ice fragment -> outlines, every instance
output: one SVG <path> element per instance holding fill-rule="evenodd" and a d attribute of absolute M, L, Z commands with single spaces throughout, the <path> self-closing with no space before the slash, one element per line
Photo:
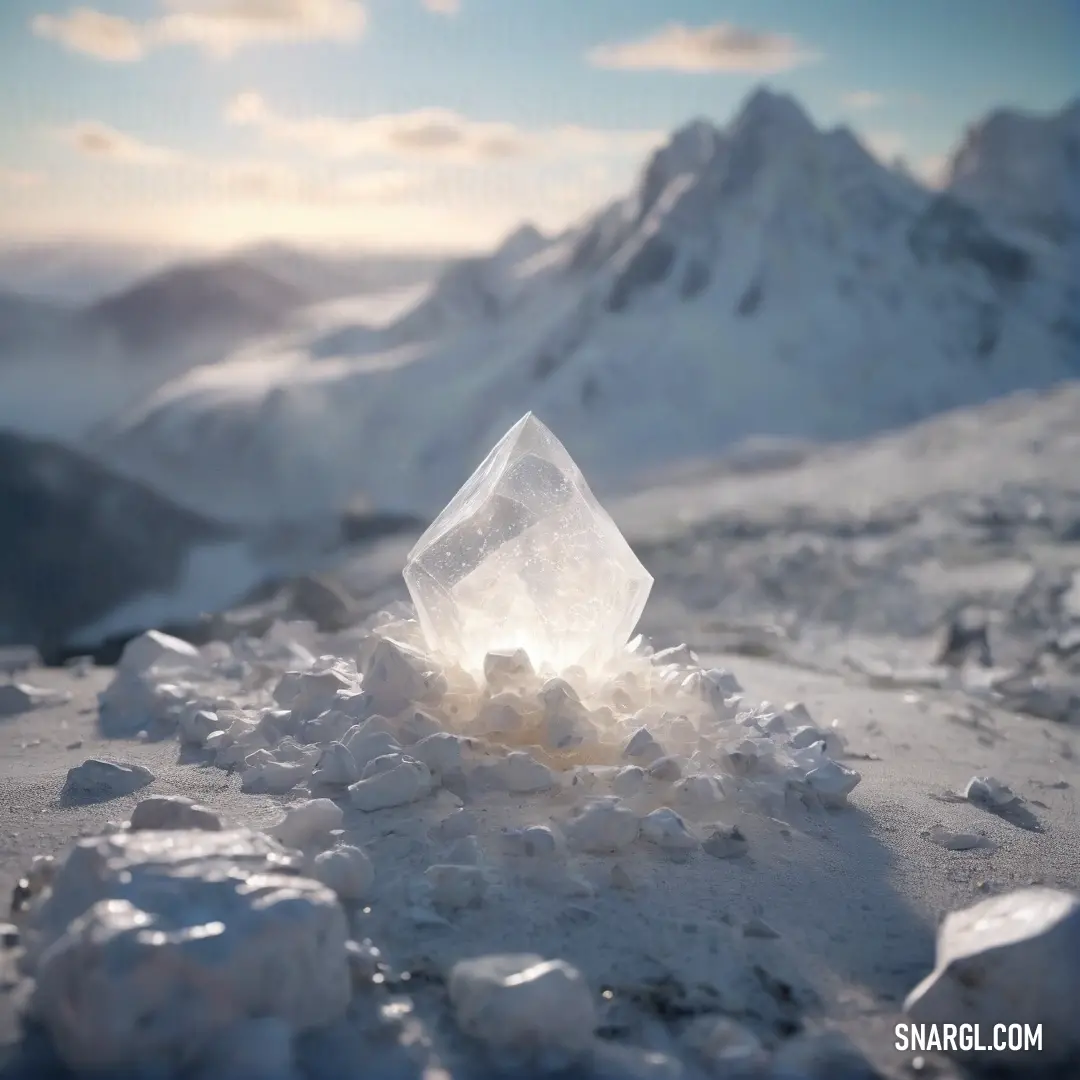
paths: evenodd
<path fill-rule="evenodd" d="M 555 436 L 530 412 L 504 436 L 410 552 L 404 574 L 428 647 L 467 669 L 482 674 L 487 655 L 523 649 L 536 667 L 557 672 L 579 663 L 589 671 L 623 651 L 645 605 L 653 581 L 590 490 L 582 474 Z"/>

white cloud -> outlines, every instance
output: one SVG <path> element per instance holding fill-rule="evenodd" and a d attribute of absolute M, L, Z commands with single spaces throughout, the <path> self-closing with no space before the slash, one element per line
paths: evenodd
<path fill-rule="evenodd" d="M 856 110 L 865 111 L 877 108 L 884 104 L 884 96 L 879 93 L 868 90 L 856 90 L 843 95 L 842 102 L 846 107 Z"/>
<path fill-rule="evenodd" d="M 87 8 L 76 8 L 61 16 L 39 15 L 31 23 L 34 33 L 57 41 L 72 50 L 109 61 L 132 61 L 140 59 L 153 47 L 189 44 L 217 57 L 228 57 L 246 45 L 319 40 L 353 40 L 361 35 L 366 25 L 366 12 L 359 0 L 161 0 L 165 12 L 159 17 L 141 21 L 112 16 Z"/>
<path fill-rule="evenodd" d="M 793 36 L 757 31 L 722 22 L 700 27 L 693 27 L 674 22 L 641 39 L 598 45 L 586 55 L 595 67 L 624 70 L 664 70 L 695 73 L 731 72 L 764 74 L 787 70 L 817 59 L 816 55 L 805 49 Z"/>
<path fill-rule="evenodd" d="M 139 60 L 145 53 L 146 45 L 140 26 L 125 18 L 112 16 L 87 8 L 77 8 L 62 16 L 44 14 L 36 16 L 30 24 L 37 35 L 57 41 L 71 51 L 83 53 L 104 60 L 118 62 Z"/>
<path fill-rule="evenodd" d="M 417 192 L 423 186 L 419 174 L 398 170 L 365 170 L 345 174 L 299 170 L 292 165 L 269 161 L 218 161 L 151 144 L 99 122 L 84 121 L 57 133 L 71 148 L 84 157 L 121 166 L 156 169 L 166 165 L 173 166 L 194 189 L 211 190 L 233 197 L 303 203 L 363 203 L 396 201 Z M 0 183 L 27 187 L 35 175 L 0 169 Z"/>
<path fill-rule="evenodd" d="M 0 165 L 0 187 L 23 189 L 37 187 L 44 182 L 43 174 L 36 172 L 8 167 Z"/>
<path fill-rule="evenodd" d="M 84 121 L 62 130 L 59 134 L 72 148 L 85 157 L 123 164 L 157 167 L 176 163 L 183 160 L 183 155 L 173 150 L 148 143 L 96 121 Z"/>
<path fill-rule="evenodd" d="M 236 96 L 224 112 L 229 123 L 256 128 L 269 142 L 295 146 L 322 157 L 344 159 L 366 156 L 406 157 L 464 164 L 490 163 L 518 158 L 547 156 L 566 157 L 643 152 L 661 142 L 663 133 L 651 131 L 606 131 L 569 125 L 534 131 L 523 130 L 510 123 L 471 120 L 450 110 L 433 108 L 354 119 L 328 116 L 288 117 L 274 111 L 259 94 L 249 91 Z"/>
<path fill-rule="evenodd" d="M 457 15 L 460 11 L 460 0 L 423 0 L 424 7 L 430 12 L 443 15 Z"/>

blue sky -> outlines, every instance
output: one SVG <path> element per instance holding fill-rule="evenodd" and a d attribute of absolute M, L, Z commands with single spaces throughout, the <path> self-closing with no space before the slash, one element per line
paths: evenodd
<path fill-rule="evenodd" d="M 932 178 L 967 124 L 998 104 L 1052 111 L 1080 93 L 1080 0 L 423 0 L 75 0 L 4 0 L 0 5 L 0 235 L 65 234 L 218 245 L 269 236 L 423 247 L 484 246 L 526 215 L 554 229 L 629 186 L 646 153 L 672 128 L 699 114 L 725 123 L 749 90 L 761 82 L 794 93 L 821 126 L 847 123 L 884 159 L 901 153 L 915 170 Z"/>

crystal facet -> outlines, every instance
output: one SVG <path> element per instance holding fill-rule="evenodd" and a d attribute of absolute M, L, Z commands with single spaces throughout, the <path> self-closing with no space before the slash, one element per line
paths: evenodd
<path fill-rule="evenodd" d="M 648 598 L 653 582 L 559 440 L 530 412 L 509 430 L 417 543 L 407 559 L 404 576 L 429 648 L 469 670 L 482 674 L 487 654 L 523 649 L 536 669 L 557 673 L 577 664 L 589 669 L 605 663 L 626 645 Z"/>

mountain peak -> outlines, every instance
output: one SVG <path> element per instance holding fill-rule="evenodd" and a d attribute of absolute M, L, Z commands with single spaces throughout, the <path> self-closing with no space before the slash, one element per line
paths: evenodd
<path fill-rule="evenodd" d="M 729 129 L 732 135 L 747 130 L 769 128 L 787 136 L 799 136 L 811 133 L 816 130 L 808 115 L 791 95 L 774 91 L 762 85 L 754 90 L 742 103 Z"/>
<path fill-rule="evenodd" d="M 497 256 L 513 262 L 518 262 L 535 254 L 548 243 L 548 239 L 536 226 L 529 222 L 525 222 L 508 234 L 499 245 L 496 251 Z"/>

